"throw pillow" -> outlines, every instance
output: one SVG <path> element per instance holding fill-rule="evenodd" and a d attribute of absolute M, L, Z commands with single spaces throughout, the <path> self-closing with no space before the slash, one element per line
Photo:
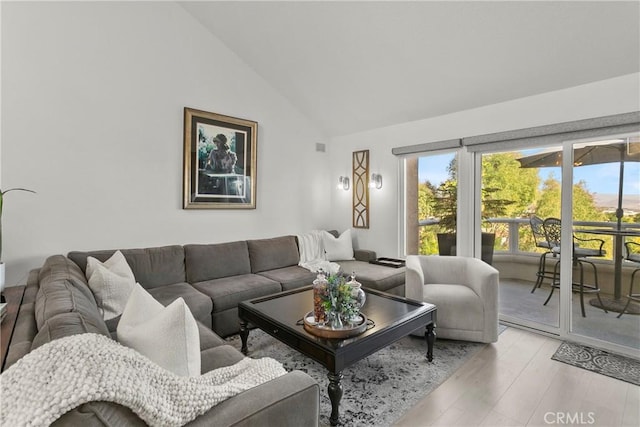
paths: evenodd
<path fill-rule="evenodd" d="M 135 283 L 135 278 L 132 271 L 121 252 L 117 251 L 113 256 L 103 263 L 92 257 L 87 257 L 87 269 L 86 269 L 89 287 L 93 293 L 99 308 L 105 321 L 119 316 L 123 311 Z"/>
<path fill-rule="evenodd" d="M 117 250 L 111 257 L 104 262 L 102 262 L 91 256 L 87 257 L 86 273 L 85 274 L 87 279 L 89 279 L 93 273 L 97 265 L 101 265 L 113 272 L 121 276 L 130 277 L 135 280 L 134 275 L 129 265 L 121 251 Z"/>
<path fill-rule="evenodd" d="M 351 234 L 351 230 L 347 229 L 337 238 L 324 230 L 323 237 L 323 243 L 327 259 L 329 261 L 352 260 L 354 257 Z"/>
<path fill-rule="evenodd" d="M 200 340 L 197 323 L 188 307 L 182 298 L 178 298 L 166 307 L 153 298 L 142 286 L 136 284 L 127 303 L 117 328 L 117 338 L 120 343 L 141 353 L 162 367 L 180 376 L 199 376 L 201 372 Z"/>

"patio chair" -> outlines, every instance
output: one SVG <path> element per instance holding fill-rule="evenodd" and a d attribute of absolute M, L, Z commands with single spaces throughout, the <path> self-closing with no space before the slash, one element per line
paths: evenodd
<path fill-rule="evenodd" d="M 626 254 L 625 259 L 640 265 L 640 243 L 633 242 L 629 241 L 630 242 L 625 242 Z M 635 276 L 638 271 L 640 271 L 640 266 L 632 272 L 631 277 L 629 290 L 629 294 L 627 296 L 627 302 L 624 308 L 616 318 L 619 318 L 625 313 L 629 306 L 632 301 L 640 302 L 640 293 L 634 293 L 633 288 Z"/>
<path fill-rule="evenodd" d="M 598 277 L 596 265 L 585 258 L 590 257 L 604 257 L 606 253 L 603 248 L 604 240 L 598 239 L 582 239 L 573 235 L 573 265 L 578 267 L 580 274 L 578 283 L 572 281 L 572 291 L 579 292 L 582 317 L 586 317 L 584 302 L 584 293 L 595 293 L 601 306 L 606 314 L 606 310 L 599 294 L 600 290 L 598 283 Z M 561 249 L 560 245 L 561 231 L 561 220 L 557 218 L 548 218 L 543 221 L 543 226 L 547 241 L 554 245 L 551 250 L 555 255 L 560 255 Z M 559 271 L 560 261 L 558 260 L 555 264 L 553 269 L 550 293 L 543 305 L 547 304 L 551 298 L 556 288 L 559 288 Z M 593 268 L 594 280 L 594 284 L 584 284 L 584 264 L 588 264 Z M 596 242 L 599 248 L 590 248 L 580 247 L 580 243 L 587 243 L 590 242 Z"/>
<path fill-rule="evenodd" d="M 536 275 L 537 279 L 530 293 L 534 293 L 537 288 L 540 288 L 545 278 L 553 279 L 546 272 L 546 256 L 551 254 L 555 257 L 556 255 L 551 250 L 554 245 L 547 241 L 543 226 L 543 219 L 535 215 L 530 217 L 530 225 L 536 246 L 536 247 L 546 249 L 546 251 L 540 255 L 538 269 Z"/>

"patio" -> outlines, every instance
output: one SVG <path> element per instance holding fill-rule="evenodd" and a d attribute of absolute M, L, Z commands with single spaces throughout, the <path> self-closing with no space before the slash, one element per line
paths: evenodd
<path fill-rule="evenodd" d="M 587 303 L 594 295 L 585 295 L 585 303 L 586 317 L 582 317 L 580 311 L 579 295 L 573 292 L 572 303 L 573 332 L 577 334 L 599 339 L 636 349 L 640 349 L 640 315 L 624 314 L 621 318 L 617 318 L 618 312 L 606 312 Z M 542 305 L 549 294 L 550 288 L 547 282 L 542 287 L 531 293 L 534 281 L 516 279 L 500 278 L 500 314 L 541 323 L 546 325 L 557 326 L 559 313 L 559 293 L 557 289 L 547 306 Z M 606 293 L 601 296 L 608 296 Z"/>

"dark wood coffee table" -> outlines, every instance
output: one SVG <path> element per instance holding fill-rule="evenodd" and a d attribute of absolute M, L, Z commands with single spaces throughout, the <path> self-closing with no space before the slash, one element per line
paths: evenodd
<path fill-rule="evenodd" d="M 435 339 L 436 307 L 430 304 L 404 298 L 365 288 L 367 299 L 362 311 L 375 325 L 361 334 L 347 339 L 327 339 L 318 337 L 306 331 L 302 323 L 303 316 L 313 310 L 313 300 L 311 286 L 268 296 L 241 302 L 238 308 L 241 328 L 242 352 L 246 355 L 248 351 L 247 342 L 249 331 L 248 323 L 252 324 L 303 354 L 315 360 L 328 369 L 328 393 L 332 406 L 330 419 L 331 425 L 337 425 L 339 418 L 339 405 L 343 391 L 341 383 L 342 371 L 351 365 L 419 329 L 424 327 L 427 346 L 426 357 L 430 362 L 433 358 L 433 346 Z"/>

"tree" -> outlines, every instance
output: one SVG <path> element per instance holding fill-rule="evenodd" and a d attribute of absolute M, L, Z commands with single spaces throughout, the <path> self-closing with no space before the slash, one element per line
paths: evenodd
<path fill-rule="evenodd" d="M 483 184 L 482 211 L 481 215 L 484 220 L 497 217 L 518 217 L 527 212 L 534 202 L 537 187 L 539 180 L 536 170 L 522 170 L 516 159 L 518 153 L 500 153 L 483 156 Z M 420 220 L 432 217 L 439 218 L 439 226 L 420 228 L 420 245 L 421 253 L 436 253 L 435 237 L 437 232 L 455 232 L 457 216 L 457 165 L 456 158 L 453 158 L 447 167 L 448 179 L 436 188 L 431 182 L 425 182 L 424 195 L 419 195 L 418 208 Z M 482 227 L 486 230 L 500 235 L 501 239 L 507 235 L 507 224 L 491 224 L 485 221 Z"/>
<path fill-rule="evenodd" d="M 554 217 L 561 218 L 561 184 L 552 173 L 540 184 L 539 168 L 522 168 L 517 160 L 522 155 L 517 152 L 482 155 L 482 219 L 499 217 L 520 218 L 534 214 L 542 218 Z M 436 188 L 430 181 L 420 185 L 418 205 L 419 220 L 435 217 L 440 219 L 439 227 L 420 227 L 420 253 L 435 253 L 434 241 L 436 233 L 455 230 L 457 202 L 456 159 L 454 158 L 447 167 L 449 178 Z M 573 197 L 572 216 L 574 221 L 605 221 L 608 217 L 597 209 L 593 194 L 588 191 L 585 182 L 576 182 L 573 187 Z M 519 231 L 520 251 L 536 251 L 535 244 L 529 227 L 520 226 Z M 490 230 L 496 234 L 496 243 L 506 241 L 508 237 L 507 224 L 497 224 L 491 226 Z M 632 217 L 625 217 L 624 221 L 634 221 Z M 639 214 L 634 222 L 639 222 Z M 485 223 L 483 229 L 489 229 Z"/>
<path fill-rule="evenodd" d="M 526 214 L 535 200 L 540 179 L 536 169 L 522 168 L 517 160 L 520 154 L 516 152 L 508 152 L 506 153 L 499 153 L 482 156 L 482 180 L 483 188 L 496 189 L 490 196 L 495 199 L 512 201 L 509 205 L 505 206 L 505 215 L 508 217 L 519 217 Z"/>
<path fill-rule="evenodd" d="M 607 216 L 596 207 L 594 195 L 589 192 L 584 181 L 580 181 L 574 184 L 573 189 L 573 197 L 572 216 L 574 221 L 605 221 Z"/>
<path fill-rule="evenodd" d="M 546 218 L 551 217 L 560 218 L 561 196 L 561 189 L 560 182 L 556 180 L 552 173 L 543 183 L 539 198 L 538 199 L 535 206 L 534 213 L 541 218 Z"/>
<path fill-rule="evenodd" d="M 434 195 L 435 187 L 428 181 L 418 186 L 418 221 L 433 218 L 434 214 L 433 206 L 434 200 Z M 419 227 L 419 243 L 418 254 L 431 254 L 437 252 L 437 243 L 435 235 L 430 227 L 422 226 L 424 227 Z"/>
<path fill-rule="evenodd" d="M 573 196 L 572 217 L 573 221 L 606 221 L 606 215 L 599 211 L 595 204 L 595 200 L 593 194 L 589 192 L 584 181 L 581 181 L 573 185 Z M 540 197 L 536 205 L 535 214 L 542 218 L 552 217 L 561 218 L 561 184 L 551 174 L 550 177 L 544 182 Z"/>

